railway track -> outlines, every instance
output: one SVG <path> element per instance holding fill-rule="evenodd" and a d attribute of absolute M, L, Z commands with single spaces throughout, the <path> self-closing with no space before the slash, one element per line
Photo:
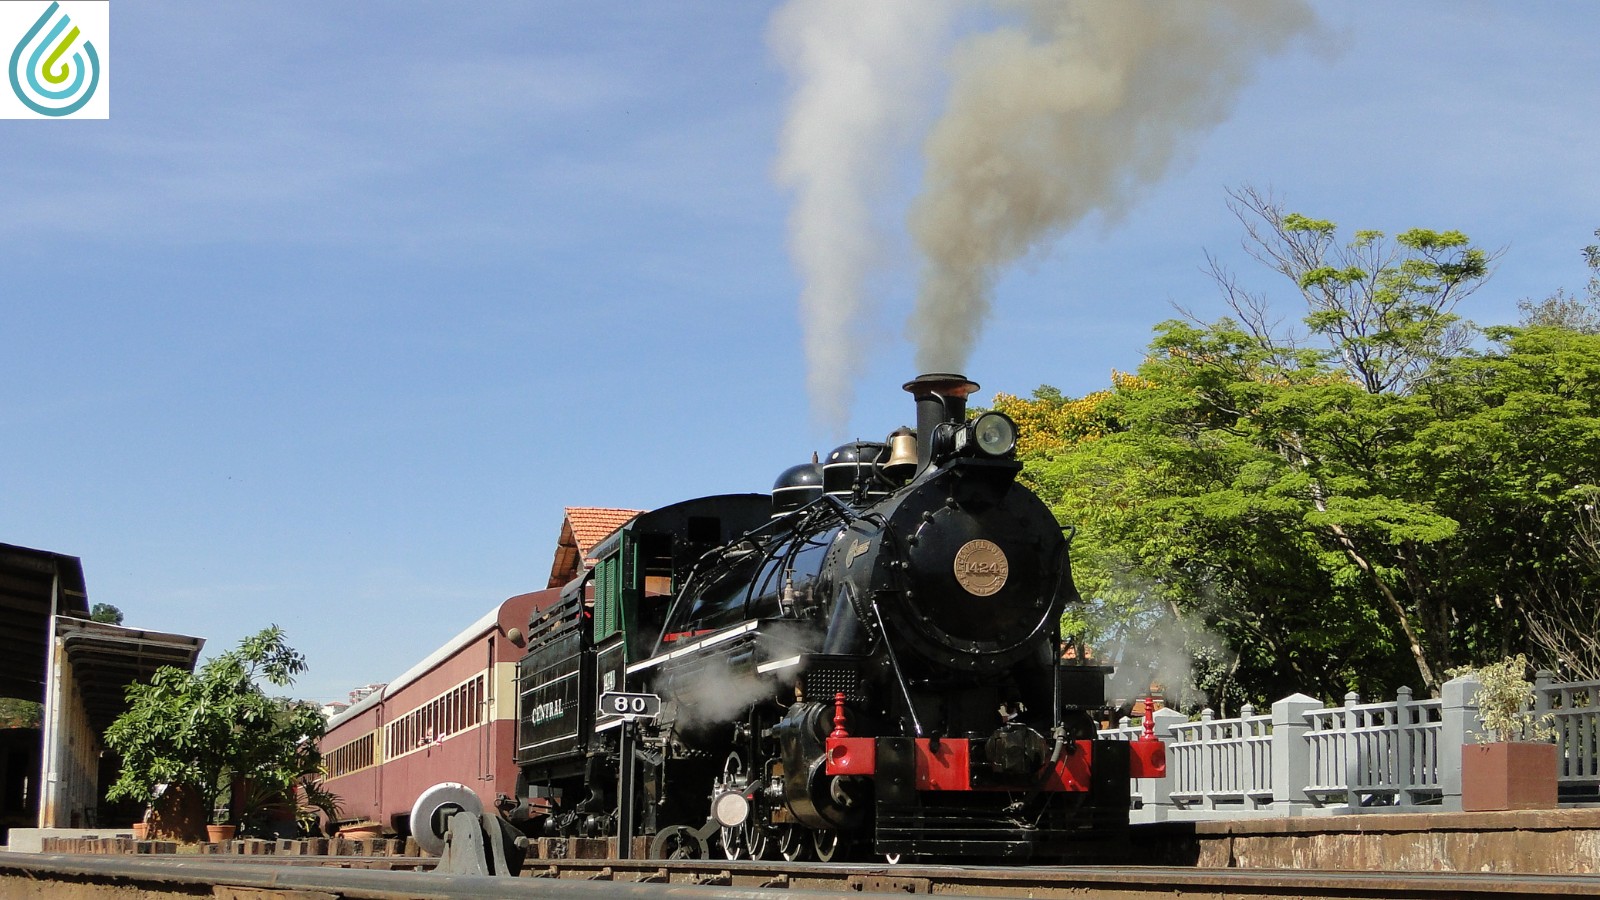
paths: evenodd
<path fill-rule="evenodd" d="M 325 866 L 265 858 L 92 856 L 0 854 L 0 897 L 33 900 L 140 900 L 201 896 L 230 900 L 450 900 L 457 898 L 653 898 L 675 897 L 807 900 L 856 893 L 912 893 L 981 898 L 1075 898 L 1079 900 L 1146 900 L 1159 896 L 1198 900 L 1277 897 L 1405 900 L 1427 898 L 1600 897 L 1600 876 L 1301 871 L 1146 867 L 1009 867 L 814 865 L 696 861 L 539 860 L 524 867 L 522 877 L 514 879 L 448 875 L 395 867 L 394 858 L 325 857 Z"/>

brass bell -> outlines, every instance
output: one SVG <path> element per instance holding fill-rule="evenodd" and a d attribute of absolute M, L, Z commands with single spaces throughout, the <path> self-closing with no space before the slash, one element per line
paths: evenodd
<path fill-rule="evenodd" d="M 903 425 L 890 434 L 887 441 L 890 448 L 890 455 L 886 462 L 882 464 L 882 470 L 886 476 L 896 479 L 907 478 L 915 471 L 918 461 L 916 433 Z"/>

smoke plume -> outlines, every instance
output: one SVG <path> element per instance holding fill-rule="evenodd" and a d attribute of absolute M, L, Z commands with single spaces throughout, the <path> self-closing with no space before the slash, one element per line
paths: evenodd
<path fill-rule="evenodd" d="M 1304 0 L 1179 3 L 1143 0 L 959 0 L 962 6 L 1000 11 L 1014 21 L 960 40 L 951 55 L 949 99 L 926 140 L 922 191 L 910 214 L 910 229 L 923 257 L 922 283 L 912 328 L 919 371 L 962 371 L 989 310 L 994 281 L 1003 267 L 1046 246 L 1094 212 L 1113 222 L 1128 211 L 1142 189 L 1160 179 L 1191 151 L 1199 135 L 1225 118 L 1259 57 L 1277 51 L 1314 21 Z M 774 19 L 773 42 L 797 83 L 778 166 L 779 180 L 797 193 L 791 228 L 792 252 L 805 283 L 801 299 L 812 395 L 819 411 L 838 419 L 849 402 L 849 385 L 863 367 L 855 331 L 865 308 L 862 283 L 882 252 L 883 242 L 873 227 L 874 188 L 886 180 L 887 159 L 913 118 L 918 104 L 905 102 L 926 79 L 958 2 L 792 0 Z"/>
<path fill-rule="evenodd" d="M 913 127 L 922 108 L 915 98 L 923 94 L 954 0 L 791 0 L 773 19 L 769 40 L 795 84 L 776 169 L 777 180 L 796 195 L 789 223 L 791 254 L 803 280 L 800 303 L 808 368 L 808 386 L 815 410 L 831 425 L 843 426 L 852 397 L 852 382 L 860 372 L 865 280 L 886 254 L 884 238 L 875 221 L 875 205 L 894 173 L 889 161 L 915 138 Z"/>
<path fill-rule="evenodd" d="M 1173 3 L 1162 0 L 1034 0 L 1009 4 L 1021 8 L 1025 22 L 971 38 L 956 50 L 952 88 L 946 111 L 927 139 L 924 189 L 911 214 L 911 228 L 926 261 L 914 324 L 919 370 L 962 372 L 989 307 L 997 270 L 1037 249 L 1095 211 L 1113 222 L 1128 210 L 1141 189 L 1162 177 L 1192 146 L 1199 133 L 1224 119 L 1258 56 L 1276 50 L 1313 20 L 1304 4 L 1236 0 L 1226 3 Z"/>

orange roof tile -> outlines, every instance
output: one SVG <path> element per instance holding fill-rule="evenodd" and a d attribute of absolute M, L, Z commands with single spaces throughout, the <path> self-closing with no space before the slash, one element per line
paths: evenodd
<path fill-rule="evenodd" d="M 643 510 L 585 507 L 566 507 L 548 587 L 559 587 L 578 575 L 581 564 L 585 566 L 594 564 L 590 554 L 597 545 Z"/>
<path fill-rule="evenodd" d="M 618 529 L 639 514 L 643 510 L 610 508 L 570 507 L 565 510 L 567 520 L 570 524 L 579 549 L 587 562 L 592 549 Z"/>

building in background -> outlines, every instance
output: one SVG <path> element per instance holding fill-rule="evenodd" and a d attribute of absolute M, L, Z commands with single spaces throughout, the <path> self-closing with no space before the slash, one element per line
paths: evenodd
<path fill-rule="evenodd" d="M 0 697 L 41 705 L 37 726 L 0 729 L 0 833 L 15 828 L 112 827 L 134 814 L 105 806 L 102 787 L 115 776 L 117 760 L 104 752 L 103 732 L 126 707 L 125 690 L 130 683 L 146 681 L 162 665 L 192 670 L 204 641 L 200 638 L 92 621 L 81 561 L 77 557 L 0 543 Z"/>

